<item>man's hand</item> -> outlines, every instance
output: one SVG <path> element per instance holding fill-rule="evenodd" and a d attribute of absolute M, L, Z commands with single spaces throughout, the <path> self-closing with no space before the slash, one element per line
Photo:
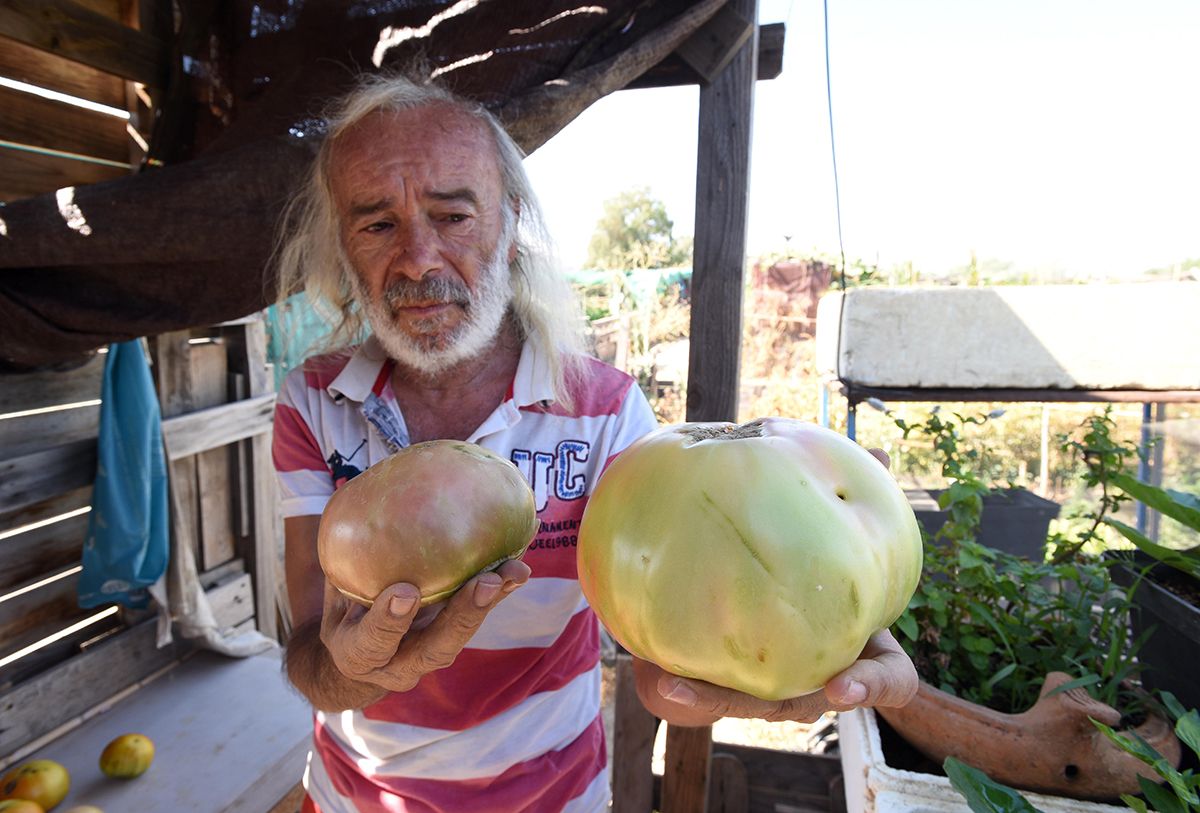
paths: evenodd
<path fill-rule="evenodd" d="M 351 602 L 326 583 L 320 638 L 337 670 L 351 680 L 371 684 L 387 691 L 401 692 L 414 688 L 424 675 L 449 666 L 478 629 L 489 612 L 504 598 L 527 581 L 532 571 L 520 560 L 509 560 L 495 571 L 477 575 L 456 592 L 427 626 L 414 625 L 419 609 L 419 590 L 411 584 L 395 584 L 384 590 L 370 608 Z"/>
<path fill-rule="evenodd" d="M 684 725 L 703 725 L 722 717 L 754 718 L 775 721 L 813 722 L 829 711 L 846 711 L 856 707 L 871 706 L 897 707 L 907 704 L 917 692 L 918 678 L 912 662 L 889 631 L 883 630 L 873 635 L 855 663 L 831 679 L 821 691 L 799 697 L 777 701 L 766 701 L 750 695 L 704 682 L 673 675 L 648 662 L 641 662 L 636 665 L 643 672 L 642 681 L 654 676 L 654 686 L 661 700 L 650 711 L 659 711 L 664 719 Z"/>

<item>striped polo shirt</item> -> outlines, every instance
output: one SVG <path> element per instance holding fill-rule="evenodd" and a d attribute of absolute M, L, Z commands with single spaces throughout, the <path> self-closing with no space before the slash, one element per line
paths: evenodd
<path fill-rule="evenodd" d="M 656 425 L 645 397 L 629 376 L 595 360 L 586 360 L 588 374 L 573 388 L 574 412 L 568 413 L 554 403 L 548 366 L 531 345 L 526 344 L 507 397 L 468 439 L 516 463 L 534 489 L 541 526 L 523 560 L 533 569 L 529 582 L 497 605 L 451 667 L 426 675 L 414 690 L 391 694 L 362 710 L 315 714 L 313 746 L 304 782 L 321 813 L 364 812 L 446 813 L 542 811 L 593 813 L 606 809 L 610 793 L 600 706 L 599 629 L 577 583 L 575 545 L 583 507 L 607 461 Z M 392 365 L 376 342 L 370 339 L 355 349 L 313 358 L 287 375 L 275 410 L 274 452 L 284 516 L 319 515 L 336 487 L 408 443 L 404 422 L 389 383 Z"/>

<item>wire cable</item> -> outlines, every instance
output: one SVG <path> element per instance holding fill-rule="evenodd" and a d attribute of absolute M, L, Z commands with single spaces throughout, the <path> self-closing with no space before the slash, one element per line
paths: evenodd
<path fill-rule="evenodd" d="M 832 102 L 830 59 L 830 49 L 828 0 L 823 0 L 824 32 L 827 102 L 835 198 L 835 205 L 840 261 L 839 277 L 840 287 L 844 291 L 846 287 L 845 272 L 845 257 L 840 200 L 840 189 L 836 151 Z"/>

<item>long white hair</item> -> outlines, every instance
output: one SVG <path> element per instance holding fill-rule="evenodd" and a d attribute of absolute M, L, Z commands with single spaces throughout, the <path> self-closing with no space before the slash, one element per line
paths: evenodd
<path fill-rule="evenodd" d="M 310 172 L 283 213 L 274 256 L 279 304 L 302 289 L 333 329 L 322 349 L 339 348 L 362 340 L 367 328 L 366 317 L 355 301 L 351 267 L 342 245 L 329 176 L 331 149 L 338 136 L 371 113 L 404 111 L 431 105 L 449 105 L 482 123 L 494 138 L 504 195 L 517 209 L 516 258 L 510 265 L 513 296 L 511 307 L 521 333 L 550 363 L 556 401 L 569 410 L 574 408 L 567 383 L 583 371 L 582 315 L 569 284 L 557 267 L 543 216 L 523 165 L 524 153 L 487 109 L 431 83 L 420 83 L 404 76 L 364 75 L 350 92 L 334 103 L 324 115 L 326 134 Z"/>

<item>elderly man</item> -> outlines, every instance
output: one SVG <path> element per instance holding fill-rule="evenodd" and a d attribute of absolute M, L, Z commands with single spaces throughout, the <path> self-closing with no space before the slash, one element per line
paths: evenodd
<path fill-rule="evenodd" d="M 308 811 L 567 811 L 589 813 L 606 809 L 609 791 L 600 707 L 599 628 L 577 585 L 573 539 L 587 499 L 605 463 L 656 424 L 645 398 L 629 376 L 582 355 L 572 293 L 546 260 L 540 216 L 517 147 L 485 110 L 432 86 L 395 78 L 367 78 L 329 113 L 329 132 L 307 183 L 289 210 L 279 252 L 281 291 L 303 286 L 330 306 L 337 322 L 331 352 L 310 359 L 286 378 L 277 407 L 274 455 L 283 497 L 287 579 L 294 629 L 287 651 L 287 676 L 315 708 L 314 744 L 305 779 Z M 389 586 L 369 610 L 349 603 L 325 582 L 315 551 L 319 518 L 330 495 L 348 479 L 408 444 L 438 438 L 462 439 L 485 446 L 517 464 L 534 489 L 542 529 L 523 558 L 469 580 L 431 621 L 418 618 L 417 588 L 406 583 Z M 773 703 L 670 675 L 647 663 L 637 663 L 638 694 L 653 713 L 673 723 L 702 726 L 723 715 L 812 720 L 830 707 L 905 703 L 915 689 L 915 671 L 889 635 L 874 639 L 862 658 L 818 695 Z"/>

